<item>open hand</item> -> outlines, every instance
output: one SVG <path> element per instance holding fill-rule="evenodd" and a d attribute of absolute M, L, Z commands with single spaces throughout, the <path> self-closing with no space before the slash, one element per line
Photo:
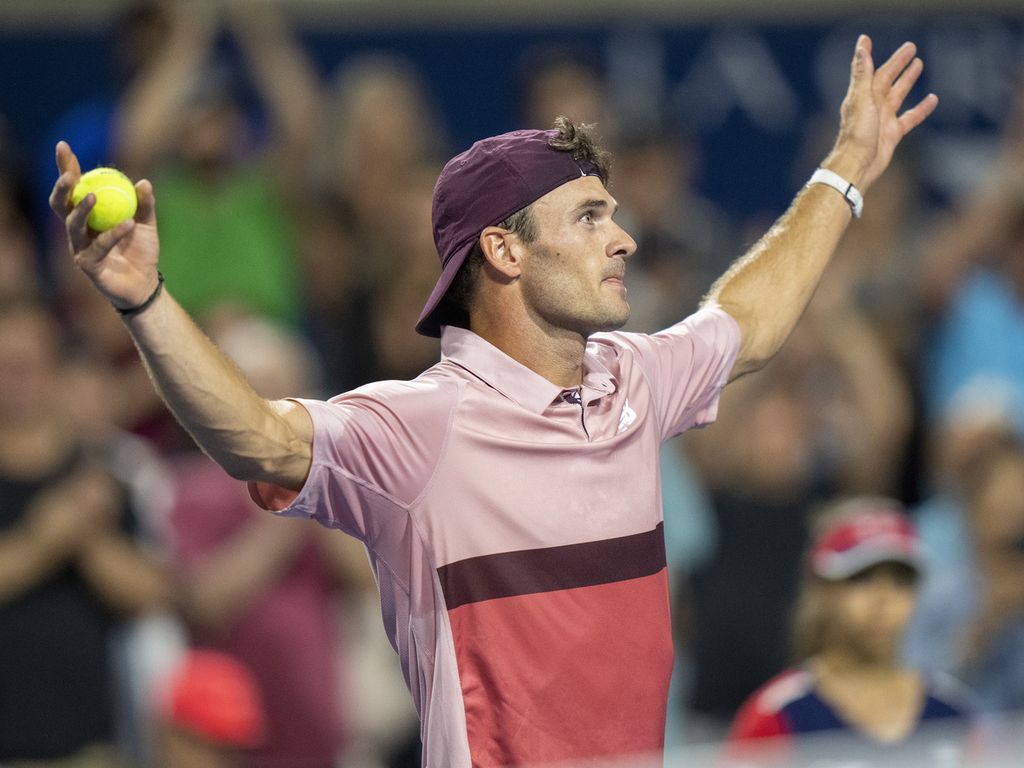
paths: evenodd
<path fill-rule="evenodd" d="M 50 197 L 50 206 L 65 224 L 71 253 L 77 266 L 85 273 L 103 295 L 118 308 L 129 308 L 139 305 L 150 296 L 158 284 L 157 269 L 159 250 L 155 212 L 155 201 L 151 184 L 146 179 L 135 184 L 138 206 L 134 219 L 123 222 L 116 227 L 103 233 L 95 233 L 87 227 L 87 218 L 95 202 L 95 195 L 89 194 L 74 208 L 71 204 L 71 193 L 82 173 L 78 160 L 67 143 L 62 141 L 56 146 L 56 158 L 59 174 Z"/>
<path fill-rule="evenodd" d="M 929 94 L 912 108 L 900 112 L 904 101 L 923 70 L 923 61 L 916 57 L 917 47 L 909 41 L 897 49 L 887 61 L 876 70 L 872 58 L 872 41 L 867 35 L 858 38 L 852 63 L 849 87 L 840 109 L 841 120 L 839 134 L 833 151 L 822 165 L 851 181 L 863 192 L 878 178 L 888 165 L 896 147 L 907 134 L 926 119 L 936 108 L 939 100 L 935 94 Z"/>

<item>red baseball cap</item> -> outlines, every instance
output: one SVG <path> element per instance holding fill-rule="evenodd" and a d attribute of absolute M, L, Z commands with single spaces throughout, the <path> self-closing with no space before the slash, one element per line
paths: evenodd
<path fill-rule="evenodd" d="M 917 572 L 922 572 L 924 564 L 920 541 L 913 523 L 907 518 L 901 505 L 894 500 L 877 498 L 863 498 L 844 502 L 836 511 L 837 521 L 824 530 L 814 543 L 810 551 L 808 564 L 812 573 L 827 580 L 843 580 L 880 563 L 893 562 L 905 564 Z"/>
<path fill-rule="evenodd" d="M 415 329 L 422 335 L 439 337 L 442 325 L 450 324 L 452 317 L 450 309 L 442 299 L 484 228 L 498 224 L 562 184 L 587 175 L 594 175 L 606 181 L 597 167 L 588 161 L 576 161 L 571 153 L 551 147 L 549 142 L 559 134 L 556 130 L 518 130 L 476 142 L 467 150 L 453 158 L 445 165 L 435 185 L 432 208 L 433 235 L 441 265 L 441 274 L 421 313 Z"/>
<path fill-rule="evenodd" d="M 230 656 L 211 650 L 192 650 L 170 679 L 164 704 L 164 717 L 168 722 L 219 744 L 241 748 L 252 748 L 262 745 L 266 736 L 266 725 L 263 704 L 256 680 L 245 666 Z"/>

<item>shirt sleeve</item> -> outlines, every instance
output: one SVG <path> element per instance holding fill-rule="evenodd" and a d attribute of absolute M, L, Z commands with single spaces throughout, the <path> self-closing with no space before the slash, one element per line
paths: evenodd
<path fill-rule="evenodd" d="M 781 768 L 792 763 L 791 729 L 785 715 L 780 711 L 763 708 L 760 691 L 746 701 L 737 713 L 730 728 L 723 751 L 725 768 Z"/>
<path fill-rule="evenodd" d="M 739 350 L 740 340 L 739 327 L 733 318 L 717 306 L 709 305 L 677 324 L 652 335 L 624 334 L 619 335 L 631 349 L 649 384 L 662 431 L 662 439 L 666 440 L 691 428 L 707 425 L 716 419 L 720 392 L 727 382 Z"/>
<path fill-rule="evenodd" d="M 298 493 L 265 483 L 250 483 L 250 494 L 260 506 L 283 515 L 312 518 L 326 526 L 338 528 L 372 545 L 385 531 L 396 515 L 403 515 L 425 489 L 442 454 L 455 399 L 452 386 L 421 381 L 415 382 L 381 382 L 325 401 L 297 400 L 310 414 L 313 424 L 312 466 L 303 488 Z"/>

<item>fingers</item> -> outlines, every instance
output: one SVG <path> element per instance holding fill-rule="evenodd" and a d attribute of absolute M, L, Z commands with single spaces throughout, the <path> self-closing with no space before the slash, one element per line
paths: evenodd
<path fill-rule="evenodd" d="M 62 219 L 66 217 L 71 207 L 69 202 L 71 193 L 81 176 L 81 170 L 78 160 L 67 143 L 61 140 L 56 146 L 56 163 L 59 171 L 59 175 L 49 198 L 50 207 Z"/>
<path fill-rule="evenodd" d="M 916 44 L 909 42 L 904 42 L 889 58 L 884 64 L 879 67 L 876 73 L 876 80 L 885 86 L 891 85 L 914 58 L 917 52 Z"/>
<path fill-rule="evenodd" d="M 919 78 L 923 70 L 923 61 L 919 58 L 914 58 L 901 74 L 894 84 L 890 92 L 889 99 L 892 107 L 898 109 Z"/>
<path fill-rule="evenodd" d="M 50 195 L 49 202 L 51 208 L 61 219 L 65 218 L 70 208 L 69 203 L 71 192 L 76 182 L 70 173 L 62 173 L 58 178 Z"/>
<path fill-rule="evenodd" d="M 78 253 L 88 248 L 90 241 L 88 231 L 87 218 L 96 202 L 95 194 L 89 193 L 69 214 L 63 213 L 59 215 L 66 216 L 65 223 L 69 238 L 74 252 Z"/>
<path fill-rule="evenodd" d="M 871 55 L 872 46 L 871 39 L 866 35 L 861 34 L 858 38 L 851 64 L 851 73 L 850 90 L 861 90 L 870 88 L 874 73 L 874 67 Z"/>
<path fill-rule="evenodd" d="M 135 184 L 135 188 L 138 201 L 138 205 L 134 219 L 143 224 L 152 225 L 156 225 L 155 210 L 155 197 L 153 191 L 152 185 L 148 180 L 144 179 Z"/>
<path fill-rule="evenodd" d="M 932 92 L 914 107 L 904 112 L 898 119 L 899 125 L 904 136 L 920 124 L 934 111 L 938 104 L 938 97 Z"/>
<path fill-rule="evenodd" d="M 56 147 L 56 160 L 58 168 L 61 174 L 66 173 L 70 173 L 74 178 L 74 183 L 76 183 L 81 174 L 81 169 L 77 158 L 71 149 L 68 143 L 64 141 L 59 141 Z"/>
<path fill-rule="evenodd" d="M 121 240 L 133 231 L 136 223 L 132 218 L 121 223 L 114 228 L 101 233 L 89 242 L 84 249 L 76 249 L 75 261 L 78 266 L 86 271 L 90 271 L 98 265 Z"/>

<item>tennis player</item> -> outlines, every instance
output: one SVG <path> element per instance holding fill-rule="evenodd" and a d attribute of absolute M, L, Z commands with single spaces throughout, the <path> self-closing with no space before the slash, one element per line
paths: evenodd
<path fill-rule="evenodd" d="M 136 219 L 95 237 L 86 227 L 92 196 L 72 210 L 67 200 L 81 170 L 70 148 L 60 142 L 52 207 L 65 221 L 75 262 L 122 315 L 164 400 L 201 447 L 233 476 L 248 481 L 258 503 L 282 514 L 316 519 L 364 541 L 379 587 L 384 621 L 420 715 L 425 766 L 518 765 L 661 753 L 669 677 L 673 662 L 657 458 L 661 441 L 714 419 L 720 391 L 728 380 L 757 369 L 775 354 L 799 318 L 835 246 L 904 135 L 926 118 L 938 103 L 934 94 L 902 113 L 902 104 L 923 69 L 910 42 L 875 70 L 868 37 L 858 38 L 835 147 L 777 224 L 715 284 L 698 312 L 654 336 L 616 333 L 630 315 L 623 275 L 636 244 L 616 222 L 605 157 L 583 128 L 561 120 L 555 130 L 522 130 L 482 140 L 446 164 L 434 188 L 433 225 L 442 271 L 416 330 L 441 337 L 442 360 L 413 381 L 375 383 L 325 401 L 261 400 L 181 309 L 159 277 L 157 222 L 153 187 L 141 180 Z"/>

